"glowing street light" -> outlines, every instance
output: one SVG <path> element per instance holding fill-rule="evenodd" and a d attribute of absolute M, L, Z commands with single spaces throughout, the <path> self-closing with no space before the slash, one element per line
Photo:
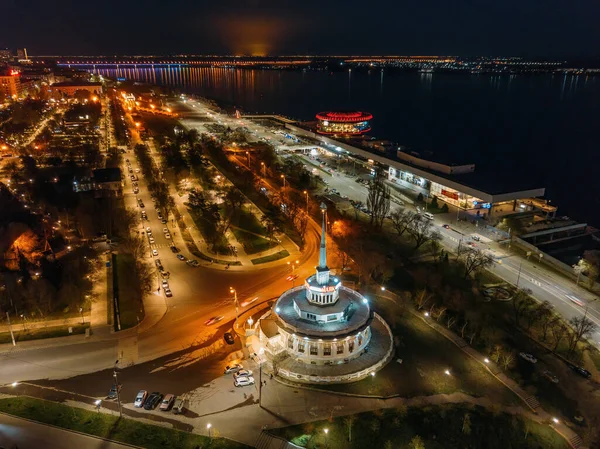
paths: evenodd
<path fill-rule="evenodd" d="M 285 190 L 286 184 L 286 179 L 285 175 L 281 174 L 280 176 L 283 180 L 283 187 Z"/>
<path fill-rule="evenodd" d="M 234 300 L 236 315 L 235 326 L 237 329 L 238 325 L 238 322 L 239 306 L 237 294 L 237 291 L 232 287 L 230 287 L 230 293 L 234 295 Z"/>
<path fill-rule="evenodd" d="M 212 425 L 211 423 L 207 423 L 206 427 L 207 429 L 209 439 L 210 437 L 211 439 L 211 431 Z"/>
<path fill-rule="evenodd" d="M 450 374 L 450 370 L 447 369 L 443 372 L 448 376 L 450 376 L 451 372 Z"/>
<path fill-rule="evenodd" d="M 19 385 L 19 382 L 16 382 L 16 381 L 11 384 L 11 385 L 13 388 Z"/>
<path fill-rule="evenodd" d="M 552 420 L 555 424 L 559 424 L 559 422 L 558 418 L 554 417 L 553 416 Z"/>
<path fill-rule="evenodd" d="M 381 286 L 381 291 L 385 291 L 387 289 L 383 286 Z"/>
<path fill-rule="evenodd" d="M 425 317 L 429 317 L 429 312 L 425 312 L 424 315 Z"/>
<path fill-rule="evenodd" d="M 304 190 L 303 192 L 306 198 L 306 212 L 308 215 L 309 203 L 308 194 L 307 190 Z"/>
<path fill-rule="evenodd" d="M 490 362 L 491 361 L 487 358 L 485 358 L 484 361 L 486 364 L 489 364 Z"/>

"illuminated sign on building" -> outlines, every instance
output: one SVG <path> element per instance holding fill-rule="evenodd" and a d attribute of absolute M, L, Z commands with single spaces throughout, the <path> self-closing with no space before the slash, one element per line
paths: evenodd
<path fill-rule="evenodd" d="M 445 197 L 451 198 L 455 200 L 458 200 L 458 194 L 457 192 L 453 192 L 443 189 L 441 191 L 442 195 L 447 196 Z"/>
<path fill-rule="evenodd" d="M 12 69 L 10 71 L 10 76 L 16 76 L 20 75 L 20 71 Z"/>

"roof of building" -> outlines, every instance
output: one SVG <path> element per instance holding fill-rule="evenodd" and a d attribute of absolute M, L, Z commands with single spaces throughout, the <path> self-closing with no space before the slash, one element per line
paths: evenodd
<path fill-rule="evenodd" d="M 94 181 L 99 183 L 110 182 L 121 182 L 121 172 L 120 168 L 105 168 L 103 169 L 97 169 L 93 171 Z"/>
<path fill-rule="evenodd" d="M 80 87 L 78 86 L 85 87 L 101 87 L 102 83 L 98 82 L 76 81 L 67 81 L 65 82 L 58 82 L 51 85 L 51 87 Z"/>
<path fill-rule="evenodd" d="M 371 311 L 369 305 L 358 292 L 342 286 L 340 288 L 338 301 L 331 305 L 321 306 L 310 304 L 306 298 L 306 292 L 304 287 L 291 289 L 283 293 L 275 305 L 275 311 L 281 322 L 291 332 L 305 336 L 324 337 L 337 337 L 358 331 L 368 325 L 371 319 Z M 299 308 L 306 312 L 314 311 L 320 314 L 332 313 L 339 313 L 351 304 L 351 310 L 346 320 L 327 322 L 319 322 L 307 320 L 299 317 L 294 307 L 294 303 L 298 304 Z"/>
<path fill-rule="evenodd" d="M 337 123 L 352 123 L 365 121 L 373 118 L 372 114 L 366 112 L 356 111 L 327 111 L 316 114 L 316 118 L 320 120 L 324 120 Z"/>

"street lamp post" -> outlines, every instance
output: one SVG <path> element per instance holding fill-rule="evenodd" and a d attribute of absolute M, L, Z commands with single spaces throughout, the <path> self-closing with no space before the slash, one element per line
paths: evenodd
<path fill-rule="evenodd" d="M 7 311 L 6 313 L 8 326 L 11 336 L 13 346 L 16 346 L 16 343 L 10 320 L 9 312 Z"/>
<path fill-rule="evenodd" d="M 207 423 L 206 428 L 207 428 L 208 436 L 209 440 L 211 437 L 211 431 L 212 425 L 209 423 Z"/>
<path fill-rule="evenodd" d="M 236 316 L 235 323 L 235 327 L 238 328 L 238 322 L 239 306 L 237 294 L 237 291 L 232 287 L 230 287 L 230 293 L 234 295 L 234 300 Z"/>
<path fill-rule="evenodd" d="M 286 185 L 286 178 L 284 174 L 281 174 L 280 176 L 283 180 L 283 189 L 285 189 Z"/>
<path fill-rule="evenodd" d="M 249 170 L 251 170 L 250 154 L 249 151 L 246 151 L 248 167 Z"/>
<path fill-rule="evenodd" d="M 263 178 L 266 177 L 266 166 L 264 162 L 261 162 L 261 167 L 263 174 Z"/>
<path fill-rule="evenodd" d="M 80 312 L 82 321 L 82 325 L 84 325 L 85 324 L 84 319 L 83 313 L 83 309 L 81 306 L 79 310 Z"/>
<path fill-rule="evenodd" d="M 117 372 L 115 369 L 113 372 L 113 376 L 115 384 L 117 396 L 117 400 L 119 409 L 119 414 L 122 419 L 122 408 L 120 398 L 120 390 L 118 380 Z"/>
<path fill-rule="evenodd" d="M 330 429 L 326 428 L 324 430 L 325 436 L 325 438 L 326 448 L 330 447 L 328 445 L 328 437 L 327 439 L 329 430 Z"/>
<path fill-rule="evenodd" d="M 303 192 L 306 198 L 306 212 L 308 215 L 309 207 L 309 201 L 308 194 L 307 190 L 304 190 Z"/>
<path fill-rule="evenodd" d="M 518 275 L 516 283 L 516 287 L 518 290 L 520 278 L 521 274 L 521 272 L 523 261 L 521 260 L 519 267 Z"/>

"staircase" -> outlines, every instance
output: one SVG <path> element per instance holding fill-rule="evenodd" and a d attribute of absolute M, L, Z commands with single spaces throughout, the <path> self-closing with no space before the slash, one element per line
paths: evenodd
<path fill-rule="evenodd" d="M 259 436 L 256 441 L 254 445 L 256 449 L 298 449 L 301 447 L 289 442 L 284 439 L 271 435 L 263 430 Z"/>

